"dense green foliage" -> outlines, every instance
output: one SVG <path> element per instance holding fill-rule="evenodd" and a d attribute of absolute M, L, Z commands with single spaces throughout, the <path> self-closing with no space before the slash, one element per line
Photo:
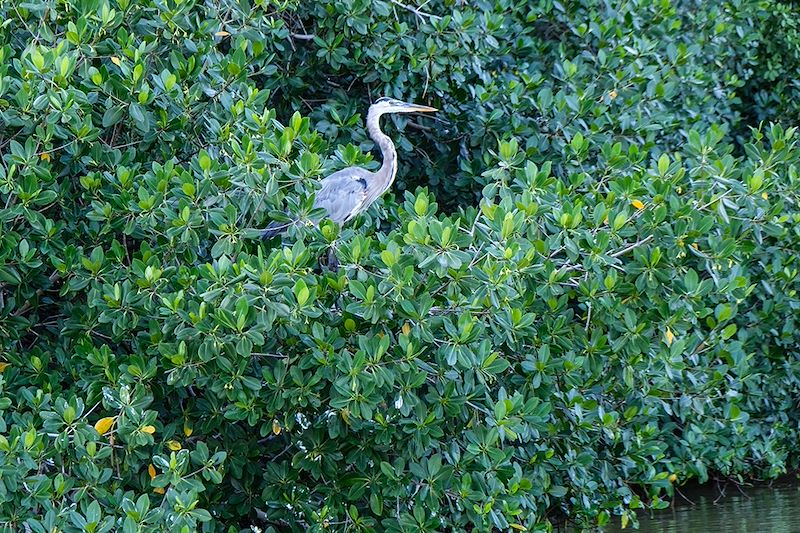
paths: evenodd
<path fill-rule="evenodd" d="M 251 529 L 432 531 L 452 529 L 545 531 L 564 518 L 584 527 L 602 526 L 614 516 L 635 522 L 635 509 L 664 507 L 674 485 L 689 479 L 773 477 L 797 468 L 800 419 L 800 205 L 797 86 L 785 73 L 800 66 L 796 5 L 776 0 L 670 1 L 432 0 L 420 8 L 394 0 L 207 2 L 187 0 L 3 0 L 0 11 L 0 527 L 16 531 L 247 531 Z M 398 141 L 402 169 L 395 190 L 348 227 L 296 227 L 278 248 L 259 242 L 257 229 L 286 210 L 308 218 L 316 179 L 350 163 L 375 167 L 362 119 L 366 105 L 382 94 L 442 108 L 434 118 L 386 119 L 385 129 Z M 318 261 L 335 240 L 342 269 L 321 270 Z"/>
<path fill-rule="evenodd" d="M 758 40 L 755 60 L 750 63 L 751 73 L 744 91 L 746 105 L 744 111 L 753 121 L 781 119 L 796 124 L 800 119 L 800 82 L 797 73 L 800 68 L 800 6 L 796 0 L 785 0 L 763 4 L 757 18 L 759 27 L 770 35 L 766 38 Z"/>

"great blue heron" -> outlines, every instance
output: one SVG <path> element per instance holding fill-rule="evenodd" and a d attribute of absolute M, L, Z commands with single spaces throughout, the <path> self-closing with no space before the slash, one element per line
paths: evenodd
<path fill-rule="evenodd" d="M 436 108 L 404 102 L 383 96 L 370 106 L 367 117 L 367 129 L 371 137 L 381 150 L 383 159 L 381 167 L 375 173 L 360 167 L 353 166 L 337 171 L 321 180 L 321 187 L 316 192 L 314 207 L 325 209 L 328 218 L 340 225 L 345 223 L 364 211 L 375 201 L 387 191 L 393 182 L 397 171 L 397 154 L 393 141 L 380 130 L 379 120 L 382 115 L 392 113 L 435 112 Z M 269 239 L 283 232 L 295 222 L 271 222 L 262 232 L 262 239 Z"/>

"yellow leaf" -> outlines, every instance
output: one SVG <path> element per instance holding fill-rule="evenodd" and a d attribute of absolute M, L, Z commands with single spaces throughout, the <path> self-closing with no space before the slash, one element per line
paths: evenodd
<path fill-rule="evenodd" d="M 629 518 L 627 514 L 623 514 L 621 517 L 621 529 L 626 529 L 628 525 L 629 519 Z"/>
<path fill-rule="evenodd" d="M 40 155 L 40 159 L 44 161 L 50 161 L 51 159 L 51 157 L 49 153 L 45 152 L 41 154 Z"/>
<path fill-rule="evenodd" d="M 669 478 L 668 478 L 671 483 L 674 483 L 677 479 L 677 475 L 673 473 L 673 474 L 670 475 Z"/>
<path fill-rule="evenodd" d="M 215 36 L 223 37 L 231 35 L 230 34 L 229 32 L 222 30 L 217 32 L 216 31 Z"/>
<path fill-rule="evenodd" d="M 665 339 L 668 346 L 670 346 L 673 342 L 675 337 L 673 333 L 672 334 L 671 329 L 667 328 L 665 334 Z"/>
<path fill-rule="evenodd" d="M 163 495 L 165 493 L 165 489 L 161 487 L 157 487 L 153 489 L 153 492 L 159 494 Z"/>
<path fill-rule="evenodd" d="M 106 417 L 102 418 L 95 423 L 94 427 L 97 432 L 101 435 L 106 434 L 111 428 L 116 418 L 114 415 L 110 417 Z"/>
<path fill-rule="evenodd" d="M 151 479 L 151 480 L 155 478 L 156 476 L 156 471 L 153 464 L 149 464 L 147 469 L 148 471 L 149 476 Z"/>
<path fill-rule="evenodd" d="M 272 430 L 275 435 L 279 435 L 281 433 L 282 429 L 278 421 L 277 420 L 273 420 L 272 425 Z"/>
<path fill-rule="evenodd" d="M 182 448 L 181 444 L 177 441 L 173 440 L 171 440 L 167 442 L 167 446 L 170 450 L 175 451 L 182 449 Z"/>
<path fill-rule="evenodd" d="M 121 64 L 121 60 L 119 57 L 115 56 L 111 56 L 110 61 L 111 59 L 111 62 L 118 66 L 122 65 Z"/>
<path fill-rule="evenodd" d="M 192 434 L 193 433 L 193 429 L 190 427 L 189 427 L 188 423 L 185 423 L 183 427 L 183 432 L 186 437 L 190 437 Z"/>
<path fill-rule="evenodd" d="M 3 373 L 5 369 L 9 366 L 10 366 L 10 363 L 4 362 L 0 362 L 0 373 Z"/>
<path fill-rule="evenodd" d="M 768 194 L 767 192 L 763 192 L 762 194 L 762 198 L 765 200 L 769 199 L 768 198 Z"/>
<path fill-rule="evenodd" d="M 615 90 L 613 90 L 609 92 L 608 95 L 611 100 L 614 100 L 618 95 L 617 91 Z"/>
<path fill-rule="evenodd" d="M 633 207 L 634 207 L 639 210 L 644 209 L 645 205 L 639 200 L 633 200 L 631 203 Z"/>
<path fill-rule="evenodd" d="M 526 527 L 520 524 L 514 523 L 513 523 L 509 526 L 513 529 L 519 531 L 528 531 Z"/>
<path fill-rule="evenodd" d="M 151 435 L 155 433 L 156 429 L 153 425 L 148 425 L 141 428 L 142 433 L 143 432 Z"/>
<path fill-rule="evenodd" d="M 697 243 L 692 243 L 691 246 L 696 250 L 698 250 L 698 246 Z"/>
<path fill-rule="evenodd" d="M 410 325 L 407 321 L 402 327 L 402 333 L 407 336 L 410 333 L 411 329 Z"/>

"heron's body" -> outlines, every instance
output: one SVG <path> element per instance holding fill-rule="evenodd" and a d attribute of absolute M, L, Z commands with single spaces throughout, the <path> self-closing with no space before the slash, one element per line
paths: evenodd
<path fill-rule="evenodd" d="M 373 178 L 373 173 L 360 167 L 348 167 L 332 174 L 322 180 L 320 189 L 316 193 L 314 207 L 326 210 L 328 218 L 339 224 L 344 224 L 353 218 L 365 208 L 369 184 Z"/>
<path fill-rule="evenodd" d="M 320 189 L 316 192 L 314 207 L 324 209 L 331 220 L 341 225 L 349 221 L 365 210 L 389 189 L 393 182 L 397 171 L 397 154 L 393 141 L 380 130 L 379 122 L 381 115 L 389 113 L 426 112 L 437 111 L 433 108 L 407 103 L 387 98 L 381 98 L 370 106 L 367 118 L 367 126 L 370 136 L 380 149 L 383 157 L 382 165 L 375 173 L 360 167 L 349 167 L 338 171 L 322 179 Z M 291 223 L 273 223 L 269 224 L 262 234 L 263 238 L 270 238 L 286 230 Z"/>

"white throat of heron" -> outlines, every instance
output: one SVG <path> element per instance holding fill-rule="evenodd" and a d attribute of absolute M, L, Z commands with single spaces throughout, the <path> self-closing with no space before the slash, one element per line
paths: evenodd
<path fill-rule="evenodd" d="M 384 113 L 380 110 L 370 106 L 367 119 L 367 126 L 368 132 L 373 141 L 378 145 L 382 153 L 382 164 L 379 170 L 374 173 L 375 187 L 370 187 L 371 191 L 365 203 L 369 205 L 384 193 L 393 184 L 397 170 L 397 154 L 394 144 L 390 138 L 381 131 L 379 122 L 381 117 Z"/>

